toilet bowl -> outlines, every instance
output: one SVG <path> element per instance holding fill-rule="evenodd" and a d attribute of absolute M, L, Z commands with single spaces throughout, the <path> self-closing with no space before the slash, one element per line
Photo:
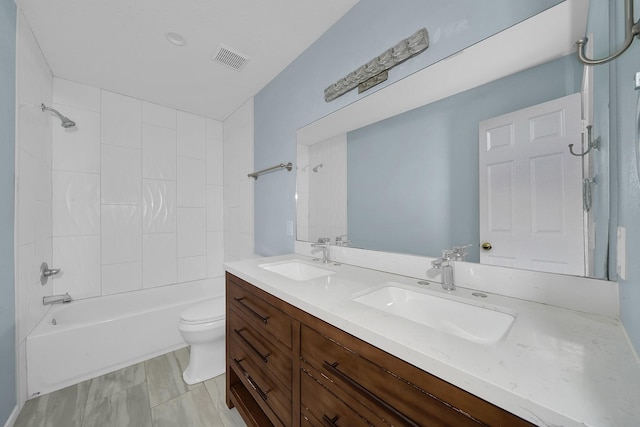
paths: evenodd
<path fill-rule="evenodd" d="M 225 372 L 225 297 L 217 297 L 200 302 L 181 313 L 178 328 L 185 340 L 191 347 L 189 364 L 183 374 L 183 380 L 190 385 L 210 379 Z"/>

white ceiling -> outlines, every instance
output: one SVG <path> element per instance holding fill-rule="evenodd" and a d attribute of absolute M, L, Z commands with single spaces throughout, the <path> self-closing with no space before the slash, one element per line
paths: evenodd
<path fill-rule="evenodd" d="M 48 62 L 54 76 L 124 94 L 219 120 L 223 120 L 270 81 L 352 7 L 359 0 L 22 0 L 15 0 L 23 11 Z M 214 62 L 210 58 L 220 43 L 251 58 L 244 69 L 239 72 Z M 178 47 L 168 42 L 164 35 L 169 32 L 180 33 L 187 41 L 186 46 Z"/>

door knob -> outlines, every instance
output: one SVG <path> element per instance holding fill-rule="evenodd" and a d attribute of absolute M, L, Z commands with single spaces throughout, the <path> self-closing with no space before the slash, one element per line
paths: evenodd
<path fill-rule="evenodd" d="M 482 249 L 487 250 L 491 250 L 492 248 L 492 244 L 489 242 L 485 242 L 481 245 L 482 247 Z"/>

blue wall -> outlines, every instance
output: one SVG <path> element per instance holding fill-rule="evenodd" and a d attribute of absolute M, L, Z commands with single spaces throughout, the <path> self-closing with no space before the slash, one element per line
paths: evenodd
<path fill-rule="evenodd" d="M 256 170 L 284 162 L 295 161 L 296 153 L 295 130 L 300 128 L 354 101 L 533 15 L 562 1 L 556 0 L 493 0 L 489 9 L 486 3 L 475 0 L 451 0 L 446 2 L 435 0 L 361 0 L 358 4 L 254 97 L 254 124 L 255 128 L 254 166 Z M 295 174 L 283 172 L 269 175 L 255 181 L 255 251 L 263 255 L 274 255 L 294 252 L 294 236 L 287 236 L 287 221 L 295 220 Z M 388 81 L 363 95 L 353 91 L 330 103 L 325 103 L 323 96 L 324 88 L 422 27 L 426 27 L 430 35 L 430 47 L 422 54 L 392 69 Z"/>
<path fill-rule="evenodd" d="M 15 321 L 14 245 L 14 202 L 15 144 L 15 91 L 16 39 L 16 7 L 13 0 L 0 0 L 0 362 L 0 424 L 4 425 L 10 416 L 16 404 Z"/>
<path fill-rule="evenodd" d="M 478 123 L 483 120 L 581 91 L 583 68 L 574 54 L 542 65 L 504 78 L 349 133 L 347 145 L 348 163 L 347 169 L 348 219 L 347 228 L 351 246 L 429 256 L 439 256 L 442 249 L 473 243 L 468 261 L 479 261 L 478 137 Z"/>
<path fill-rule="evenodd" d="M 611 116 L 611 140 L 617 142 L 617 158 L 613 157 L 614 173 L 617 180 L 617 194 L 612 194 L 612 201 L 617 210 L 617 224 L 627 228 L 627 280 L 619 280 L 621 319 L 636 349 L 640 352 L 640 262 L 640 191 L 640 181 L 637 160 L 639 145 L 638 113 L 639 109 L 640 91 L 634 90 L 634 77 L 636 72 L 640 71 L 640 41 L 635 40 L 630 49 L 618 59 L 611 63 Z M 615 2 L 619 4 L 615 15 L 617 32 L 613 49 L 621 45 L 623 38 L 621 30 L 623 19 L 622 2 Z"/>

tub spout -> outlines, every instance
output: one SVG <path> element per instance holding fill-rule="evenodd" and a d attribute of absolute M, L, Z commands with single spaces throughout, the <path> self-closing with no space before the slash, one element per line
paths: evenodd
<path fill-rule="evenodd" d="M 59 303 L 68 303 L 72 301 L 72 297 L 67 293 L 63 295 L 44 296 L 43 299 L 43 305 L 49 305 Z"/>

